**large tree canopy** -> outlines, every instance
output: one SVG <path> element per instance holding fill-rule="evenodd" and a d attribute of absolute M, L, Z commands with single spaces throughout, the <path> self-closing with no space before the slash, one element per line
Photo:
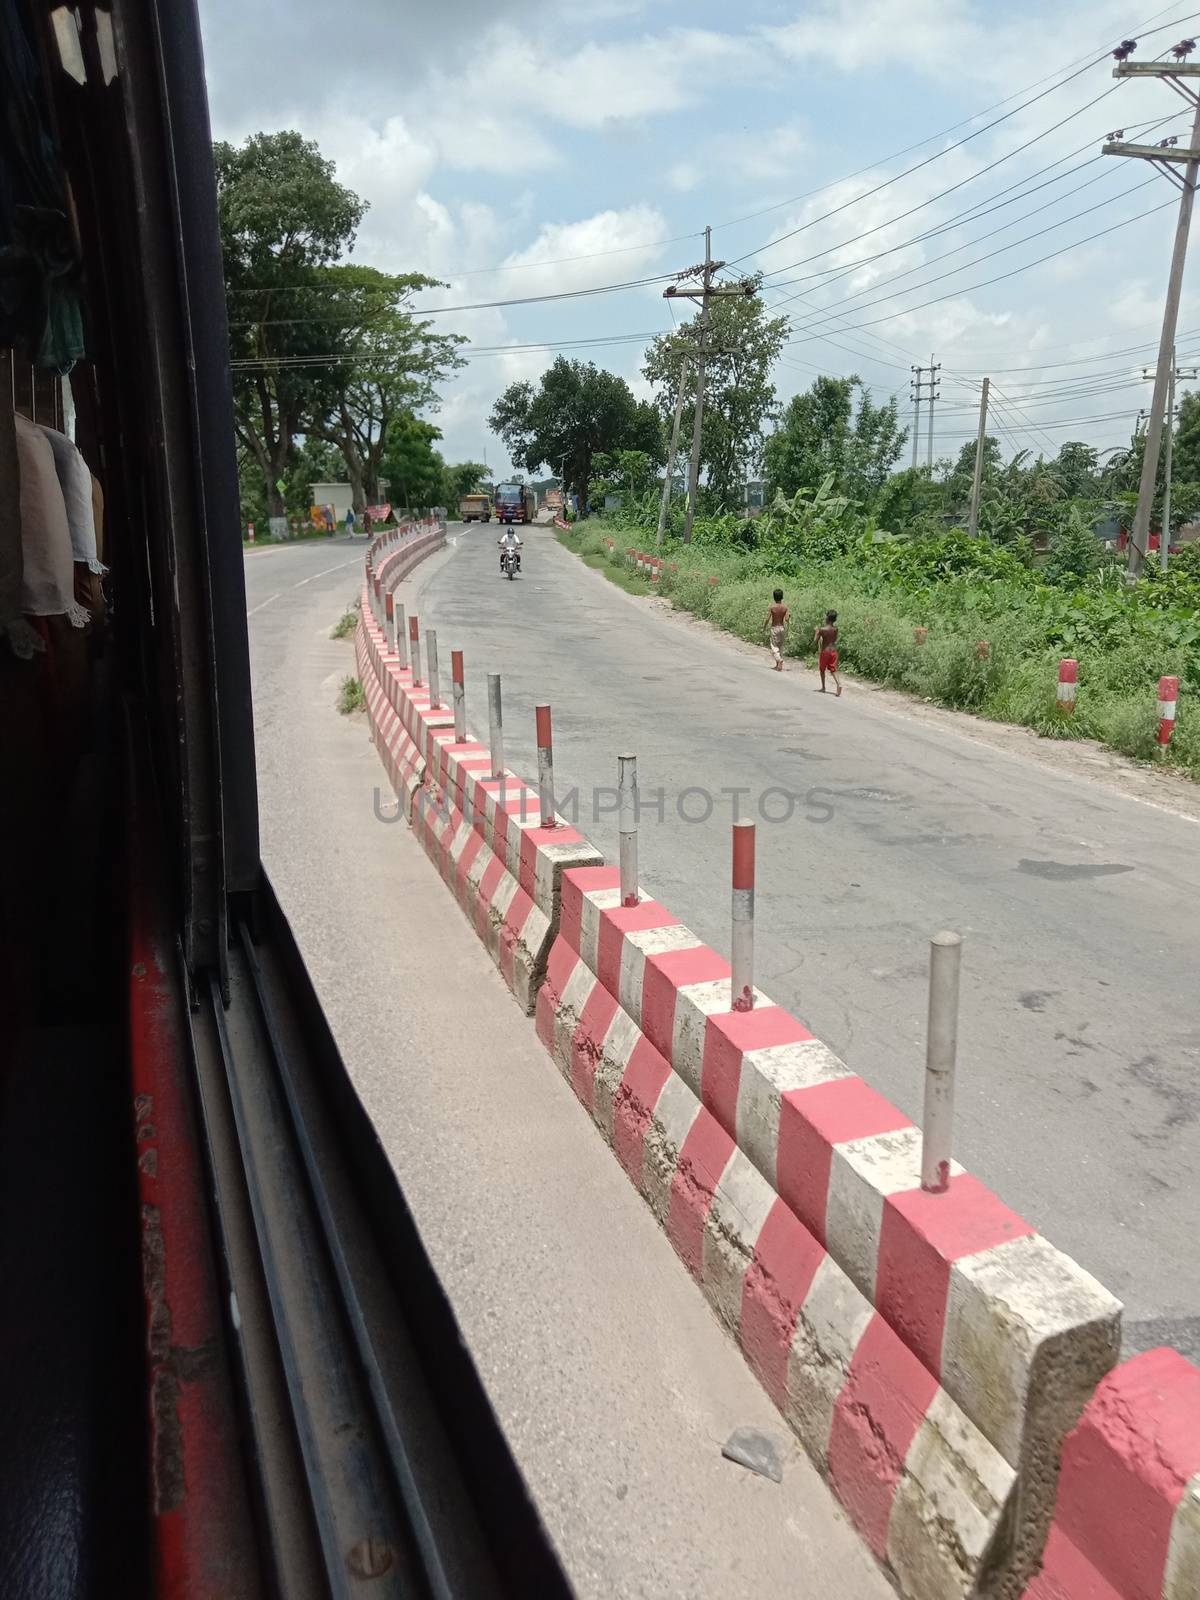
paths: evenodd
<path fill-rule="evenodd" d="M 742 505 L 745 479 L 756 471 L 761 459 L 764 430 L 776 399 L 770 371 L 788 336 L 788 318 L 768 316 L 761 299 L 755 295 L 714 299 L 710 304 L 710 321 L 706 339 L 705 401 L 701 437 L 701 469 L 715 498 L 729 506 Z M 656 387 L 658 406 L 664 419 L 673 416 L 684 360 L 689 361 L 689 394 L 694 392 L 699 318 L 656 338 L 648 349 L 642 373 Z M 681 440 L 685 451 L 694 428 L 694 403 L 689 397 L 682 414 Z"/>
<path fill-rule="evenodd" d="M 330 397 L 328 354 L 340 350 L 345 328 L 332 315 L 319 273 L 351 246 L 367 206 L 335 180 L 333 164 L 322 157 L 316 145 L 294 132 L 253 135 L 238 147 L 219 141 L 214 147 L 220 229 L 224 258 L 236 422 L 239 441 L 265 476 L 270 514 L 284 515 L 284 499 L 276 484 L 287 478 L 295 439 L 326 414 Z"/>
<path fill-rule="evenodd" d="M 457 348 L 468 341 L 459 336 L 434 333 L 431 322 L 417 319 L 405 308 L 412 292 L 440 286 L 437 281 L 419 274 L 389 275 L 364 266 L 341 265 L 322 269 L 317 278 L 326 295 L 331 336 L 342 359 L 332 364 L 325 384 L 327 409 L 311 425 L 315 435 L 338 447 L 344 459 L 356 511 L 380 500 L 380 468 L 393 418 L 437 405 L 438 386 L 463 362 Z"/>
<path fill-rule="evenodd" d="M 514 383 L 497 399 L 488 422 L 493 432 L 502 438 L 515 465 L 535 473 L 544 467 L 564 478 L 568 489 L 579 494 L 581 503 L 586 505 L 594 455 L 625 450 L 643 451 L 658 465 L 664 458 L 661 424 L 652 404 L 637 401 L 625 380 L 592 364 L 559 357 L 542 376 L 538 387 L 529 382 Z"/>
<path fill-rule="evenodd" d="M 873 501 L 883 488 L 902 451 L 909 432 L 899 424 L 895 397 L 877 406 L 857 376 L 838 378 L 822 376 L 804 393 L 793 397 L 784 411 L 777 431 L 767 440 L 762 454 L 770 489 L 790 495 L 801 489 L 815 490 L 830 474 L 838 491 L 863 501 Z M 853 411 L 855 391 L 860 391 L 857 414 Z"/>

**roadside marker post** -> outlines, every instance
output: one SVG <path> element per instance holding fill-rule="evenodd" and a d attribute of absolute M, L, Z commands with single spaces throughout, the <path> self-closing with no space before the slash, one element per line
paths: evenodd
<path fill-rule="evenodd" d="M 1158 710 L 1159 724 L 1157 738 L 1160 755 L 1164 755 L 1171 739 L 1175 724 L 1179 686 L 1179 678 L 1174 676 L 1162 676 L 1159 681 L 1158 700 Z"/>
<path fill-rule="evenodd" d="M 1056 698 L 1058 710 L 1064 714 L 1073 714 L 1075 707 L 1077 691 L 1078 661 L 1070 658 L 1062 658 L 1060 662 Z"/>
<path fill-rule="evenodd" d="M 931 939 L 925 1087 L 921 1167 L 921 1188 L 936 1195 L 948 1191 L 952 1141 L 962 936 L 944 930 Z"/>
<path fill-rule="evenodd" d="M 451 655 L 452 679 L 452 692 L 455 732 L 455 741 L 460 744 L 466 742 L 466 719 L 463 650 L 452 650 Z"/>
<path fill-rule="evenodd" d="M 618 755 L 619 888 L 621 905 L 627 907 L 639 904 L 638 883 L 638 805 L 637 760 L 635 754 Z"/>
<path fill-rule="evenodd" d="M 389 652 L 394 653 L 396 649 L 396 623 L 394 597 L 391 591 L 388 591 L 385 598 L 385 634 Z"/>
<path fill-rule="evenodd" d="M 551 710 L 550 705 L 540 705 L 535 707 L 539 794 L 540 826 L 544 829 L 556 827 L 552 739 Z"/>
<path fill-rule="evenodd" d="M 747 1012 L 753 1009 L 754 903 L 755 859 L 755 823 L 735 820 L 732 831 L 732 924 L 731 947 L 731 1009 L 738 1012 Z"/>
<path fill-rule="evenodd" d="M 440 694 L 440 680 L 436 630 L 429 628 L 426 632 L 426 649 L 427 669 L 430 697 L 430 709 L 440 709 L 442 705 Z"/>
<path fill-rule="evenodd" d="M 397 602 L 395 606 L 396 626 L 396 640 L 398 663 L 401 670 L 407 670 L 409 664 L 405 608 Z"/>
<path fill-rule="evenodd" d="M 491 780 L 502 780 L 504 771 L 504 751 L 502 717 L 501 674 L 489 673 L 487 676 L 488 698 L 489 739 L 491 759 Z"/>
<path fill-rule="evenodd" d="M 409 632 L 409 649 L 412 672 L 412 685 L 416 687 L 422 684 L 419 626 L 418 618 L 414 615 L 408 618 Z"/>

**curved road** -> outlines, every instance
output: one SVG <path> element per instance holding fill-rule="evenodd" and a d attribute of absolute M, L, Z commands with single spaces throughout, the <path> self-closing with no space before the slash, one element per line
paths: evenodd
<path fill-rule="evenodd" d="M 765 655 L 634 601 L 539 529 L 528 530 L 524 576 L 510 584 L 499 576 L 492 530 L 453 530 L 454 550 L 415 576 L 423 626 L 437 626 L 441 651 L 466 650 L 469 720 L 486 735 L 485 671 L 502 671 L 507 761 L 520 772 L 536 775 L 533 705 L 553 703 L 557 787 L 581 791 L 581 827 L 615 860 L 616 821 L 602 792 L 596 819 L 591 794 L 614 785 L 618 751 L 637 752 L 643 805 L 662 787 L 665 822 L 644 811 L 639 843 L 642 878 L 670 910 L 720 951 L 728 952 L 729 787 L 748 789 L 744 814 L 785 812 L 779 789 L 799 796 L 791 821 L 758 827 L 757 981 L 878 1089 L 920 1120 L 929 935 L 946 926 L 965 935 L 955 1156 L 1126 1302 L 1126 1342 L 1132 1349 L 1168 1340 L 1200 1361 L 1200 983 L 1200 825 L 1132 798 L 1025 752 L 1022 735 L 1003 750 L 973 736 L 970 718 L 920 718 L 849 683 L 842 699 L 817 695 L 812 671 L 768 672 Z"/>

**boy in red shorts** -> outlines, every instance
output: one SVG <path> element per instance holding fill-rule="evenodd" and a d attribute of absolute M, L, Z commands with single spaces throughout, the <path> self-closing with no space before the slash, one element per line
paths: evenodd
<path fill-rule="evenodd" d="M 838 654 L 836 646 L 838 635 L 836 610 L 831 610 L 826 613 L 825 623 L 814 630 L 814 642 L 818 643 L 820 648 L 819 659 L 820 686 L 818 692 L 826 692 L 825 680 L 827 670 L 832 677 L 837 696 L 841 696 L 842 690 L 837 674 Z"/>

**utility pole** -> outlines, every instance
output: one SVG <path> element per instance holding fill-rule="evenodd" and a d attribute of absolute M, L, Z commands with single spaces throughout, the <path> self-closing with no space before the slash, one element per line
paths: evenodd
<path fill-rule="evenodd" d="M 1134 525 L 1129 550 L 1127 580 L 1132 583 L 1140 576 L 1147 550 L 1167 397 L 1172 378 L 1179 303 L 1195 190 L 1200 171 L 1200 94 L 1181 80 L 1200 78 L 1200 65 L 1188 65 L 1186 58 L 1195 50 L 1195 40 L 1185 39 L 1173 49 L 1171 60 L 1135 62 L 1129 60 L 1137 41 L 1127 40 L 1113 53 L 1117 61 L 1113 77 L 1161 78 L 1195 109 L 1189 148 L 1179 151 L 1171 138 L 1153 146 L 1123 142 L 1123 129 L 1102 146 L 1102 153 L 1150 160 L 1182 190 L 1167 290 Z M 1182 177 L 1171 165 L 1183 164 Z"/>
<path fill-rule="evenodd" d="M 677 280 L 664 290 L 664 298 L 688 298 L 701 300 L 701 309 L 697 329 L 696 372 L 696 394 L 691 455 L 689 469 L 688 499 L 683 540 L 690 544 L 697 500 L 706 370 L 707 338 L 710 316 L 710 303 L 714 298 L 727 297 L 748 298 L 757 291 L 752 280 L 744 279 L 736 284 L 720 287 L 713 286 L 713 276 L 725 263 L 711 258 L 711 227 L 705 226 L 705 260 L 703 265 L 687 269 L 677 275 Z M 683 288 L 680 281 L 701 276 L 702 288 Z"/>
<path fill-rule="evenodd" d="M 659 514 L 656 544 L 661 545 L 664 539 L 667 514 L 672 490 L 689 366 L 688 358 L 685 354 L 681 370 L 679 386 L 674 414 L 670 444 Z"/>
<path fill-rule="evenodd" d="M 915 405 L 913 437 L 913 468 L 917 465 L 920 408 L 923 400 L 928 402 L 929 411 L 928 434 L 928 465 L 933 466 L 933 438 L 934 402 L 939 396 L 937 374 L 940 370 L 940 364 L 935 364 L 932 353 L 929 367 L 915 366 L 911 369 L 917 376 L 910 384 Z M 929 374 L 928 380 L 923 377 L 925 373 Z"/>
<path fill-rule="evenodd" d="M 1179 380 L 1195 380 L 1200 374 L 1200 368 L 1179 369 L 1176 352 L 1172 350 L 1171 366 L 1168 381 L 1168 393 L 1165 426 L 1166 437 L 1165 450 L 1163 511 L 1160 541 L 1160 570 L 1165 573 L 1168 566 L 1168 549 L 1170 541 L 1173 449 L 1176 412 L 1176 385 Z M 1152 379 L 1156 376 L 1155 372 L 1143 369 L 1143 379 Z"/>
<path fill-rule="evenodd" d="M 977 534 L 985 450 L 987 418 L 990 384 L 990 379 L 985 377 L 982 382 L 980 414 L 968 526 L 969 535 L 974 538 Z"/>

